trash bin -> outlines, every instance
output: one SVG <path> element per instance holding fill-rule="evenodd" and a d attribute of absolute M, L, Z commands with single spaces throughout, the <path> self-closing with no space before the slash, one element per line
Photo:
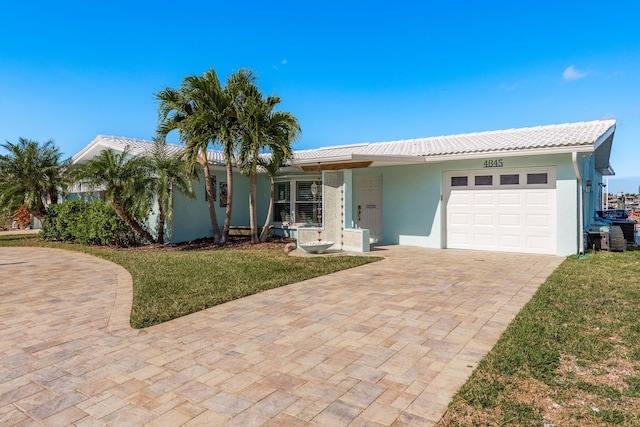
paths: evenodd
<path fill-rule="evenodd" d="M 627 242 L 628 243 L 635 243 L 635 235 L 636 221 L 630 220 L 613 220 L 611 225 L 620 227 Z"/>
<path fill-rule="evenodd" d="M 615 225 L 610 228 L 609 245 L 610 251 L 625 251 L 627 244 L 627 239 L 626 241 L 622 228 L 619 226 Z"/>

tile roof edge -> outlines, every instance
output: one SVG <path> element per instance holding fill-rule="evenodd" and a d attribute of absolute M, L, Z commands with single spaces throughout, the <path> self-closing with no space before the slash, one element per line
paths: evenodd
<path fill-rule="evenodd" d="M 370 142 L 359 144 L 362 145 L 372 145 L 394 143 L 405 143 L 413 141 L 421 141 L 435 139 L 440 139 L 475 136 L 490 134 L 499 134 L 517 131 L 528 131 L 548 128 L 553 128 L 569 126 L 575 126 L 603 122 L 601 123 L 610 122 L 609 128 L 617 123 L 616 119 L 599 119 L 597 120 L 575 122 L 569 122 L 554 124 L 523 127 L 503 129 L 488 130 L 482 131 L 458 133 L 454 134 L 447 134 L 432 136 L 384 141 Z M 346 147 L 344 146 L 334 146 L 333 148 Z M 314 151 L 312 148 L 306 151 Z"/>

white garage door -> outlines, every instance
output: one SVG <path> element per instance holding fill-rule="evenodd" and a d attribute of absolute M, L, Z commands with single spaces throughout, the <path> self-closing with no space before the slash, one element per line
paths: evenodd
<path fill-rule="evenodd" d="M 556 185 L 555 168 L 528 168 L 454 172 L 444 173 L 444 180 L 446 215 L 446 247 L 451 248 L 546 254 L 556 254 Z"/>

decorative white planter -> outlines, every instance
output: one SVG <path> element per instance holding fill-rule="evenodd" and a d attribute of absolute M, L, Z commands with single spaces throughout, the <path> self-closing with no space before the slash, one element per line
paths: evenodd
<path fill-rule="evenodd" d="M 298 243 L 298 246 L 308 253 L 322 254 L 327 249 L 332 246 L 335 242 L 323 241 L 311 241 L 313 242 Z"/>

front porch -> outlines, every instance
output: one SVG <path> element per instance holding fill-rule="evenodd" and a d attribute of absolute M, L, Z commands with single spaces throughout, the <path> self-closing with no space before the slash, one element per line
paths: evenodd
<path fill-rule="evenodd" d="M 335 242 L 331 249 L 337 249 L 355 252 L 370 252 L 370 229 L 358 228 L 358 223 L 353 220 L 353 190 L 354 179 L 352 170 L 342 170 L 340 171 L 323 171 L 322 179 L 323 185 L 323 227 L 302 227 L 297 230 L 298 242 L 307 242 L 320 240 Z"/>

